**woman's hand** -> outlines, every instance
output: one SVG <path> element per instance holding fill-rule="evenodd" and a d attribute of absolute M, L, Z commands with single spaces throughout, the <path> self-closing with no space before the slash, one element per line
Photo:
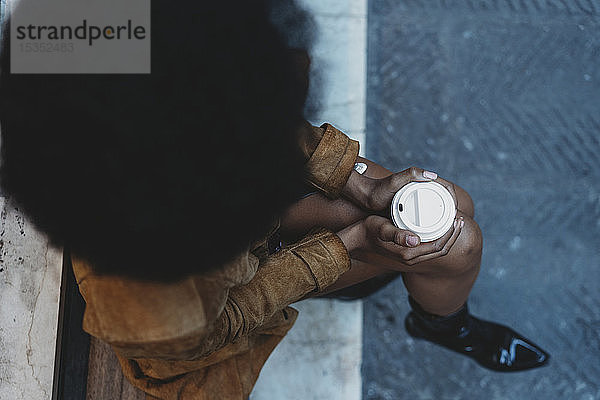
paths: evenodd
<path fill-rule="evenodd" d="M 358 255 L 362 252 L 374 252 L 407 265 L 412 265 L 446 255 L 458 237 L 464 224 L 462 217 L 456 218 L 453 226 L 445 235 L 435 241 L 422 243 L 417 235 L 410 231 L 397 228 L 389 219 L 380 216 L 372 215 L 340 231 L 338 235 L 345 245 L 351 256 Z M 393 269 L 393 262 L 387 266 Z"/>
<path fill-rule="evenodd" d="M 452 184 L 438 177 L 436 173 L 428 171 L 415 167 L 411 167 L 405 170 L 380 179 L 374 179 L 357 173 L 353 171 L 344 189 L 344 194 L 362 208 L 369 212 L 380 213 L 383 211 L 387 211 L 396 192 L 410 182 L 422 182 L 435 181 L 441 184 L 449 190 L 457 206 L 457 202 L 454 188 Z"/>

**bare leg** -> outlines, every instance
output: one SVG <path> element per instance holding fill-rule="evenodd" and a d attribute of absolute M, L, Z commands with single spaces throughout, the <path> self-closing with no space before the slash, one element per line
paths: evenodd
<path fill-rule="evenodd" d="M 405 286 L 409 292 L 425 310 L 433 314 L 446 315 L 458 310 L 465 302 L 478 274 L 480 263 L 482 241 L 480 229 L 473 219 L 473 204 L 468 194 L 461 188 L 455 185 L 459 214 L 464 216 L 465 224 L 456 242 L 447 255 L 436 259 L 410 266 L 374 253 L 362 254 L 352 261 L 351 269 L 326 291 L 326 293 L 359 283 L 378 275 L 401 272 Z M 301 236 L 314 227 L 320 226 L 337 231 L 365 217 L 366 213 L 345 199 L 330 200 L 319 194 L 315 194 L 299 201 L 290 207 L 282 218 L 282 232 L 284 239 L 291 241 Z M 366 175 L 375 178 L 382 178 L 392 173 L 388 170 L 368 160 L 361 160 L 368 164 Z"/>

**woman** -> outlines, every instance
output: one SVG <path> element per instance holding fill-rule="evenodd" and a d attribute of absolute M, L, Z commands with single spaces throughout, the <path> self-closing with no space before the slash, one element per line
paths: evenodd
<path fill-rule="evenodd" d="M 409 333 L 456 350 L 495 370 L 510 371 L 541 366 L 548 358 L 547 354 L 508 328 L 469 316 L 466 300 L 479 270 L 482 242 L 469 195 L 461 188 L 417 167 L 394 174 L 358 155 L 358 144 L 328 123 L 314 128 L 303 119 L 307 88 L 309 19 L 291 3 L 241 2 L 230 3 L 187 2 L 177 8 L 163 3 L 152 4 L 152 73 L 147 75 L 17 75 L 9 73 L 8 40 L 5 36 L 0 85 L 0 121 L 2 132 L 2 186 L 56 245 L 66 245 L 72 252 L 73 269 L 86 304 L 83 329 L 113 346 L 128 380 L 151 396 L 166 399 L 243 399 L 249 395 L 263 363 L 292 325 L 298 313 L 288 305 L 306 297 L 323 296 L 351 299 L 365 296 L 401 274 L 410 295 L 412 310 L 406 320 Z M 454 196 L 458 212 L 454 225 L 441 239 L 423 244 L 413 232 L 397 229 L 385 215 L 395 192 L 411 181 L 442 182 Z M 353 169 L 356 162 L 367 164 L 363 175 Z M 308 194 L 303 179 L 313 184 Z"/>

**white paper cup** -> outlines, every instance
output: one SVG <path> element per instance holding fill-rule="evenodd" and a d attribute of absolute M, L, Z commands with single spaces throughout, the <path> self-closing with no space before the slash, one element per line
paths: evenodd
<path fill-rule="evenodd" d="M 391 206 L 391 215 L 393 223 L 399 228 L 410 230 L 419 236 L 422 242 L 433 241 L 441 237 L 452 227 L 456 213 L 456 209 L 452 195 L 445 187 L 438 183 L 433 182 L 411 182 L 400 189 L 393 198 Z"/>

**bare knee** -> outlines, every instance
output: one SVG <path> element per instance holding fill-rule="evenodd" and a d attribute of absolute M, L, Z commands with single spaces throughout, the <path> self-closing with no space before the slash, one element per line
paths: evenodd
<path fill-rule="evenodd" d="M 433 273 L 438 275 L 453 276 L 461 275 L 478 268 L 481 260 L 483 241 L 481 231 L 478 225 L 473 219 L 461 212 L 457 214 L 463 216 L 465 223 L 456 241 L 450 250 L 447 255 L 435 259 L 430 262 L 422 272 L 427 273 Z M 417 267 L 414 272 L 419 272 Z"/>
<path fill-rule="evenodd" d="M 449 254 L 454 258 L 448 264 L 449 272 L 453 272 L 457 274 L 461 274 L 479 266 L 481 259 L 483 244 L 482 234 L 479 226 L 474 219 L 466 215 L 463 215 L 465 223 L 455 244 Z"/>
<path fill-rule="evenodd" d="M 454 185 L 455 190 L 457 198 L 458 208 L 462 213 L 471 218 L 475 217 L 474 216 L 474 204 L 472 199 L 470 195 L 464 189 L 457 185 Z"/>

